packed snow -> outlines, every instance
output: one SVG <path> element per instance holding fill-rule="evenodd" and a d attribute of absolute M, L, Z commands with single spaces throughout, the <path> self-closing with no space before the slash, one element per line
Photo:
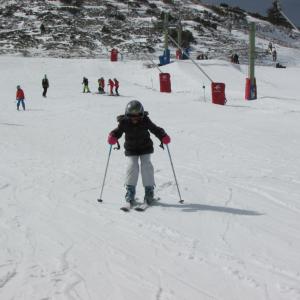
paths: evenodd
<path fill-rule="evenodd" d="M 300 67 L 300 52 L 296 50 L 282 49 L 286 62 L 291 62 L 287 69 L 260 66 L 256 70 L 258 100 L 245 102 L 244 94 L 247 66 L 234 65 L 220 60 L 210 60 L 198 62 L 215 81 L 226 82 L 227 106 L 211 104 L 210 83 L 190 61 L 177 61 L 160 69 L 171 74 L 172 93 L 159 93 L 159 70 L 145 67 L 142 61 L 77 60 L 0 57 L 0 132 L 1 136 L 0 151 L 0 299 L 49 300 L 79 299 L 84 300 L 207 300 L 300 300 L 300 101 L 299 90 Z M 180 204 L 168 153 L 159 147 L 160 142 L 153 136 L 156 151 L 151 158 L 155 169 L 156 187 L 155 192 L 161 201 L 144 212 L 132 211 L 125 213 L 119 209 L 124 202 L 124 185 L 125 161 L 122 137 L 120 151 L 112 150 L 101 204 L 97 202 L 100 192 L 109 151 L 107 140 L 108 133 L 117 126 L 116 116 L 124 113 L 126 104 L 133 99 L 140 100 L 154 123 L 164 128 L 171 137 L 170 151 L 184 203 Z M 82 93 L 82 76 L 89 78 L 91 91 L 96 92 L 98 77 L 117 78 L 120 82 L 120 97 Z M 15 94 L 17 83 L 25 90 L 27 111 L 16 111 Z M 42 97 L 41 81 L 45 73 L 51 82 L 47 98 Z M 143 198 L 143 188 L 140 181 L 136 192 L 140 202 Z"/>

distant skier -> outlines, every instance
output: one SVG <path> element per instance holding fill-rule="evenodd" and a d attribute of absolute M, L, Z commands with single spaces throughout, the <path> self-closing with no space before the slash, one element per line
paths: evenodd
<path fill-rule="evenodd" d="M 151 161 L 151 153 L 154 153 L 153 143 L 150 137 L 149 131 L 152 133 L 164 144 L 170 143 L 170 138 L 163 129 L 155 125 L 148 116 L 148 112 L 144 111 L 142 104 L 138 100 L 133 100 L 128 103 L 126 107 L 125 114 L 117 117 L 118 127 L 109 133 L 108 142 L 110 145 L 117 144 L 119 138 L 125 133 L 125 141 L 124 146 L 127 163 L 125 184 L 126 186 L 126 193 L 125 198 L 128 207 L 132 207 L 135 203 L 135 196 L 139 173 L 139 161 L 140 159 L 142 181 L 145 191 L 144 202 L 151 205 L 154 200 L 154 188 L 155 184 L 154 177 L 154 170 Z"/>
<path fill-rule="evenodd" d="M 268 46 L 268 50 L 270 53 L 271 54 L 272 54 L 273 46 L 271 41 L 270 41 Z"/>
<path fill-rule="evenodd" d="M 277 61 L 277 52 L 275 48 L 272 53 L 272 57 L 274 62 Z"/>
<path fill-rule="evenodd" d="M 105 93 L 104 88 L 105 90 L 105 81 L 103 77 L 102 76 L 99 80 L 98 78 L 98 90 L 99 94 L 103 94 Z"/>
<path fill-rule="evenodd" d="M 235 64 L 239 64 L 239 58 L 238 54 L 234 54 L 233 61 Z"/>
<path fill-rule="evenodd" d="M 17 87 L 16 97 L 17 103 L 17 109 L 18 111 L 21 103 L 24 111 L 25 111 L 25 102 L 24 104 L 25 96 L 24 92 L 21 88 L 19 84 Z"/>
<path fill-rule="evenodd" d="M 83 93 L 90 93 L 89 87 L 88 84 L 88 79 L 85 77 L 83 77 L 83 83 L 82 81 L 83 87 Z"/>
<path fill-rule="evenodd" d="M 114 85 L 114 81 L 111 79 L 108 80 L 108 85 L 110 88 L 110 95 L 114 95 L 113 91 Z"/>
<path fill-rule="evenodd" d="M 46 74 L 45 76 L 44 74 L 44 78 L 42 80 L 43 94 L 42 93 L 43 97 L 46 97 L 47 91 L 49 87 L 49 81 Z"/>
<path fill-rule="evenodd" d="M 115 78 L 114 77 L 114 81 L 115 93 L 118 97 L 119 95 L 118 91 L 119 87 L 119 81 Z"/>
<path fill-rule="evenodd" d="M 43 23 L 42 23 L 40 27 L 41 35 L 45 34 L 46 33 L 46 29 Z"/>
<path fill-rule="evenodd" d="M 232 31 L 232 24 L 230 20 L 228 23 L 227 21 L 227 29 L 230 34 Z"/>

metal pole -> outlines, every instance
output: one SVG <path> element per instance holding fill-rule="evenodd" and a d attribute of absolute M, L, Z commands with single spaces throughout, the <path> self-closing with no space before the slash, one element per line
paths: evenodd
<path fill-rule="evenodd" d="M 112 149 L 112 145 L 110 145 L 110 147 L 107 161 L 105 171 L 103 180 L 102 185 L 101 191 L 99 199 L 96 200 L 99 202 L 103 202 L 102 197 L 104 187 L 107 173 L 109 162 L 111 154 Z"/>
<path fill-rule="evenodd" d="M 178 45 L 181 46 L 182 44 L 182 27 L 181 20 L 180 18 L 178 25 L 178 38 L 177 36 L 178 40 Z"/>
<path fill-rule="evenodd" d="M 256 30 L 254 21 L 253 23 L 252 21 L 250 24 L 249 44 L 249 65 L 248 76 L 250 79 L 251 85 L 255 84 L 254 83 L 255 73 L 255 28 Z"/>
<path fill-rule="evenodd" d="M 164 49 L 168 49 L 168 32 L 169 20 L 169 16 L 168 12 L 165 12 L 164 15 Z"/>
<path fill-rule="evenodd" d="M 184 201 L 181 196 L 180 189 L 179 191 L 179 187 L 176 176 L 175 171 L 172 160 L 168 145 L 166 145 L 170 161 L 173 172 L 174 177 L 177 188 L 177 190 L 179 195 L 180 201 L 178 202 L 183 203 Z"/>
<path fill-rule="evenodd" d="M 289 23 L 293 28 L 295 30 L 299 33 L 300 32 L 298 27 L 290 20 L 286 14 L 282 11 L 280 7 L 279 6 L 279 11 L 282 15 Z"/>

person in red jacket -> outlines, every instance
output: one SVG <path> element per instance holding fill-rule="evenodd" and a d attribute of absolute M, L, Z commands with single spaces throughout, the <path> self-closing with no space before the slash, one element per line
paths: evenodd
<path fill-rule="evenodd" d="M 17 109 L 18 111 L 21 103 L 24 111 L 25 109 L 25 102 L 24 104 L 25 97 L 24 92 L 21 88 L 19 84 L 17 87 L 16 97 L 17 103 Z"/>
<path fill-rule="evenodd" d="M 111 79 L 109 79 L 108 84 L 110 87 L 110 95 L 114 95 L 113 91 L 114 85 L 114 81 Z"/>
<path fill-rule="evenodd" d="M 105 90 L 105 81 L 103 77 L 102 76 L 99 80 L 98 78 L 98 86 L 99 84 L 98 89 L 99 94 L 103 94 L 105 93 L 104 88 Z"/>
<path fill-rule="evenodd" d="M 118 97 L 119 95 L 118 91 L 119 87 L 119 82 L 115 77 L 114 79 L 115 93 Z"/>

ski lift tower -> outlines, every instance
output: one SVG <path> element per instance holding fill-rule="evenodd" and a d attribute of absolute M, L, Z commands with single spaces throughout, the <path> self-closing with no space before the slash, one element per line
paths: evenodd
<path fill-rule="evenodd" d="M 257 89 L 255 75 L 255 38 L 256 26 L 254 22 L 251 22 L 249 26 L 249 59 L 248 76 L 246 79 L 245 99 L 248 100 L 253 100 L 257 99 Z"/>

